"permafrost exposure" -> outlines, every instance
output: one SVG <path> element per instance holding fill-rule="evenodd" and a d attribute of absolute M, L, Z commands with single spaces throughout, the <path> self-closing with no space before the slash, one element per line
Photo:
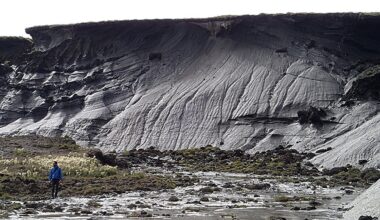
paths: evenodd
<path fill-rule="evenodd" d="M 82 145 L 97 147 L 103 150 L 120 150 L 154 146 L 160 149 L 182 149 L 211 145 L 226 149 L 242 149 L 253 153 L 275 148 L 280 145 L 301 151 L 320 152 L 311 162 L 323 167 L 343 166 L 350 164 L 362 167 L 380 167 L 380 117 L 379 113 L 380 50 L 380 16 L 368 14 L 286 14 L 212 18 L 208 19 L 124 21 L 35 27 L 25 30 L 33 39 L 5 38 L 0 39 L 0 133 L 4 135 L 36 134 L 46 136 L 70 136 Z M 368 161 L 360 166 L 359 161 Z"/>
<path fill-rule="evenodd" d="M 181 216 L 218 217 L 228 216 L 232 219 L 316 219 L 375 219 L 380 217 L 379 189 L 380 149 L 380 14 L 284 14 L 279 15 L 235 16 L 204 19 L 120 21 L 33 27 L 25 30 L 33 39 L 0 36 L 0 150 L 2 155 L 0 166 L 0 217 L 23 218 L 27 216 L 41 217 L 94 216 L 176 218 Z M 51 153 L 57 154 L 67 175 L 60 199 L 53 203 L 48 198 L 44 163 L 59 159 L 52 158 Z M 37 203 L 21 203 L 13 199 L 29 201 L 41 200 Z M 83 149 L 76 145 L 103 150 Z M 86 176 L 86 187 L 81 183 Z"/>

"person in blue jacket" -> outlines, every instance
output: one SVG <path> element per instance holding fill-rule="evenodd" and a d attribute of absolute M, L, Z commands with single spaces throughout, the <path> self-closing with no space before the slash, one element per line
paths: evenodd
<path fill-rule="evenodd" d="M 52 186 L 52 198 L 57 198 L 59 187 L 59 185 L 61 181 L 63 178 L 63 174 L 61 168 L 58 167 L 58 165 L 57 161 L 54 161 L 53 166 L 53 167 L 50 171 L 49 176 L 49 180 Z"/>

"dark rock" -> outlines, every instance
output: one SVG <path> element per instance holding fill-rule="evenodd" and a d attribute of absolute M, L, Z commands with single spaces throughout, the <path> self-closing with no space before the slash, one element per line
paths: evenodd
<path fill-rule="evenodd" d="M 209 202 L 209 198 L 207 197 L 201 197 L 200 200 L 202 202 Z"/>
<path fill-rule="evenodd" d="M 186 211 L 193 212 L 200 212 L 201 210 L 201 208 L 199 207 L 186 207 L 185 210 L 182 210 L 186 212 Z"/>
<path fill-rule="evenodd" d="M 99 211 L 99 214 L 105 216 L 110 216 L 115 215 L 111 212 L 103 211 Z"/>
<path fill-rule="evenodd" d="M 31 215 L 39 213 L 35 210 L 36 209 L 31 208 L 29 208 L 25 209 L 22 213 L 22 215 Z"/>
<path fill-rule="evenodd" d="M 203 187 L 205 188 L 201 188 L 199 191 L 203 193 L 208 194 L 213 193 L 215 190 L 215 188 L 211 187 Z"/>
<path fill-rule="evenodd" d="M 67 209 L 67 212 L 71 212 L 78 213 L 81 211 L 81 208 L 77 207 L 74 207 Z"/>
<path fill-rule="evenodd" d="M 379 219 L 377 217 L 367 216 L 360 216 L 358 220 L 374 220 L 377 219 L 375 220 Z"/>
<path fill-rule="evenodd" d="M 139 207 L 137 208 L 145 209 L 149 209 L 152 207 L 150 205 L 146 204 L 141 204 L 137 206 Z"/>
<path fill-rule="evenodd" d="M 348 170 L 348 168 L 346 167 L 334 167 L 336 168 L 329 169 L 325 169 L 322 171 L 323 175 L 327 175 L 329 176 L 337 174 L 341 172 L 347 172 Z"/>
<path fill-rule="evenodd" d="M 80 213 L 83 214 L 92 214 L 92 211 L 91 211 L 87 209 L 82 209 Z"/>
<path fill-rule="evenodd" d="M 301 208 L 301 210 L 308 210 L 306 211 L 316 210 L 316 207 L 314 206 L 307 206 L 309 207 Z"/>
<path fill-rule="evenodd" d="M 57 206 L 53 208 L 53 211 L 56 212 L 63 212 L 64 208 L 63 210 L 63 207 L 59 206 Z"/>
<path fill-rule="evenodd" d="M 318 206 L 322 205 L 322 203 L 314 200 L 313 200 L 309 202 L 309 205 L 313 206 L 316 207 L 314 206 Z"/>
<path fill-rule="evenodd" d="M 137 207 L 137 205 L 132 203 L 130 204 L 128 204 L 127 207 L 129 209 L 136 209 Z"/>
<path fill-rule="evenodd" d="M 142 210 L 140 213 L 140 217 L 148 217 L 146 218 L 152 217 L 152 214 L 147 212 L 148 211 Z"/>
<path fill-rule="evenodd" d="M 206 186 L 211 187 L 217 187 L 217 185 L 213 182 L 212 181 L 207 183 L 206 182 Z"/>
<path fill-rule="evenodd" d="M 288 52 L 287 48 L 279 48 L 281 49 L 276 49 L 275 52 L 278 53 L 287 53 Z"/>
<path fill-rule="evenodd" d="M 168 201 L 173 202 L 178 202 L 179 200 L 179 198 L 175 196 L 170 196 L 168 200 Z"/>
<path fill-rule="evenodd" d="M 350 107 L 354 105 L 355 105 L 355 101 L 351 100 L 345 100 L 347 101 L 342 101 L 341 106 L 344 107 Z"/>
<path fill-rule="evenodd" d="M 186 203 L 188 204 L 201 204 L 201 201 L 190 201 L 188 202 Z"/>
<path fill-rule="evenodd" d="M 359 160 L 358 163 L 359 165 L 363 165 L 367 163 L 369 161 L 367 160 Z"/>
<path fill-rule="evenodd" d="M 162 54 L 157 52 L 158 53 L 150 53 L 148 59 L 151 61 L 161 61 L 162 57 Z"/>
<path fill-rule="evenodd" d="M 287 219 L 283 217 L 272 216 L 268 218 L 270 219 L 268 220 L 285 220 Z"/>
<path fill-rule="evenodd" d="M 86 156 L 91 157 L 93 157 L 102 162 L 104 162 L 104 157 L 103 153 L 100 149 L 94 148 L 92 149 L 90 149 L 86 154 Z"/>
<path fill-rule="evenodd" d="M 322 118 L 327 116 L 326 112 L 321 108 L 318 108 L 311 106 L 310 107 L 308 110 L 300 111 L 297 112 L 299 123 L 302 124 L 310 123 L 316 125 L 321 125 L 322 123 Z"/>
<path fill-rule="evenodd" d="M 318 154 L 326 152 L 332 150 L 331 146 L 330 148 L 329 146 L 328 148 L 322 149 L 317 150 L 316 153 Z"/>
<path fill-rule="evenodd" d="M 238 203 L 239 201 L 235 199 L 231 200 L 232 203 Z"/>
<path fill-rule="evenodd" d="M 355 99 L 364 100 L 380 100 L 380 91 L 379 87 L 380 83 L 380 65 L 374 65 L 361 72 L 352 83 L 352 85 L 346 93 L 344 97 L 345 100 Z"/>
<path fill-rule="evenodd" d="M 311 159 L 316 156 L 316 154 L 309 152 L 306 154 L 306 158 L 309 159 Z"/>
<path fill-rule="evenodd" d="M 305 161 L 305 166 L 312 167 L 314 166 L 311 162 L 307 161 L 306 163 Z"/>
<path fill-rule="evenodd" d="M 42 203 L 38 203 L 28 202 L 24 204 L 26 208 L 36 209 L 41 208 L 45 205 Z"/>
<path fill-rule="evenodd" d="M 272 186 L 268 183 L 260 183 L 258 184 L 247 184 L 243 185 L 243 187 L 251 190 L 261 190 L 268 189 Z"/>

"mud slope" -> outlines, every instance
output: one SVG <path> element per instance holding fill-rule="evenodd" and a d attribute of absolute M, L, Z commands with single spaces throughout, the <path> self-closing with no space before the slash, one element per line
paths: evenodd
<path fill-rule="evenodd" d="M 366 14 L 292 14 L 231 17 L 212 19 L 126 21 L 33 27 L 26 30 L 32 37 L 32 41 L 17 42 L 13 39 L 5 38 L 0 40 L 0 127 L 0 134 L 27 134 L 34 133 L 47 136 L 70 136 L 82 145 L 99 147 L 108 150 L 119 150 L 155 146 L 161 149 L 177 149 L 203 146 L 210 144 L 224 148 L 239 148 L 253 152 L 270 149 L 282 145 L 313 152 L 320 148 L 334 148 L 318 156 L 314 161 L 322 166 L 335 166 L 349 163 L 357 165 L 359 160 L 368 160 L 367 166 L 379 166 L 379 161 L 371 160 L 379 155 L 379 116 L 380 48 L 380 16 Z M 347 152 L 342 160 L 335 152 Z"/>
<path fill-rule="evenodd" d="M 344 219 L 350 220 L 354 220 L 359 219 L 360 216 L 368 216 L 380 218 L 380 202 L 379 204 L 380 196 L 379 192 L 380 188 L 380 181 L 378 181 L 374 184 L 368 189 L 354 200 L 349 206 L 351 209 L 344 214 Z"/>

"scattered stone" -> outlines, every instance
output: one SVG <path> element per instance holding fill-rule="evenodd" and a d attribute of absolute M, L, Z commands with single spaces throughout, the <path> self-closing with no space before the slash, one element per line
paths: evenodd
<path fill-rule="evenodd" d="M 309 206 L 305 208 L 302 208 L 302 210 L 308 210 L 306 211 L 316 210 L 316 207 L 314 206 Z"/>
<path fill-rule="evenodd" d="M 137 206 L 139 207 L 137 208 L 145 209 L 149 209 L 152 207 L 150 205 L 146 204 L 141 204 Z"/>
<path fill-rule="evenodd" d="M 199 201 L 188 201 L 187 204 L 201 204 L 201 202 Z"/>
<path fill-rule="evenodd" d="M 82 209 L 80 213 L 83 214 L 88 214 L 86 215 L 91 214 L 92 214 L 92 211 L 91 211 L 87 209 L 83 209 L 83 211 Z"/>
<path fill-rule="evenodd" d="M 99 211 L 99 214 L 104 216 L 108 216 L 115 215 L 111 212 L 103 211 Z"/>
<path fill-rule="evenodd" d="M 31 202 L 27 202 L 24 204 L 26 208 L 37 209 L 42 207 L 45 205 L 42 203 L 35 203 Z"/>
<path fill-rule="evenodd" d="M 74 213 L 79 212 L 82 210 L 78 207 L 73 207 L 68 209 L 67 208 L 67 212 L 76 212 Z"/>
<path fill-rule="evenodd" d="M 301 208 L 297 206 L 294 207 L 290 209 L 296 211 L 297 211 L 301 210 Z"/>
<path fill-rule="evenodd" d="M 322 205 L 322 203 L 314 200 L 313 200 L 309 202 L 309 205 L 314 206 L 318 206 Z"/>
<path fill-rule="evenodd" d="M 53 208 L 53 211 L 56 212 L 63 212 L 64 208 L 63 210 L 63 207 L 59 206 L 57 206 Z"/>
<path fill-rule="evenodd" d="M 136 209 L 137 207 L 137 205 L 132 203 L 130 204 L 128 204 L 127 207 L 129 209 Z"/>
<path fill-rule="evenodd" d="M 211 187 L 217 187 L 217 185 L 213 182 L 212 181 L 207 183 L 206 182 L 206 186 Z"/>
<path fill-rule="evenodd" d="M 173 202 L 178 202 L 179 200 L 179 198 L 173 195 L 174 196 L 169 197 L 168 201 Z"/>
<path fill-rule="evenodd" d="M 144 210 L 140 211 L 136 211 L 131 213 L 128 217 L 132 217 L 143 218 L 148 218 L 152 217 L 152 214 L 147 212 Z"/>
<path fill-rule="evenodd" d="M 243 185 L 245 189 L 246 188 L 250 190 L 261 190 L 268 189 L 272 186 L 268 183 L 260 183 L 258 184 L 247 184 Z"/>
<path fill-rule="evenodd" d="M 215 191 L 219 191 L 221 190 L 216 190 L 219 188 L 211 187 L 203 187 L 205 188 L 201 188 L 199 191 L 206 194 L 210 194 L 214 192 Z"/>
<path fill-rule="evenodd" d="M 238 203 L 239 201 L 235 199 L 231 200 L 232 203 Z"/>
<path fill-rule="evenodd" d="M 22 213 L 22 215 L 30 215 L 37 214 L 37 211 L 35 209 L 31 208 L 29 208 L 25 209 Z"/>
<path fill-rule="evenodd" d="M 209 202 L 209 198 L 207 197 L 203 197 L 199 199 L 201 200 L 199 201 L 204 202 Z"/>
<path fill-rule="evenodd" d="M 233 188 L 234 186 L 231 182 L 227 182 L 221 186 L 224 188 Z"/>

